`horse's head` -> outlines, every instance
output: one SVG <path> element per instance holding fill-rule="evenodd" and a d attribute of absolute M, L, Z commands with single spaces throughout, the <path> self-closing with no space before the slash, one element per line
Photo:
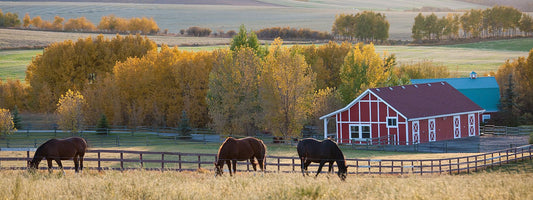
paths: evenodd
<path fill-rule="evenodd" d="M 41 160 L 34 160 L 36 159 L 30 161 L 29 159 L 27 162 L 27 168 L 30 169 L 38 169 L 38 168 L 40 161 Z"/>
<path fill-rule="evenodd" d="M 339 169 L 337 173 L 337 174 L 342 181 L 346 181 L 345 180 L 347 176 L 347 168 L 349 168 L 345 165 L 345 161 L 338 161 L 337 164 Z"/>
<path fill-rule="evenodd" d="M 219 175 L 222 175 L 223 173 L 223 164 L 220 164 L 216 162 L 214 162 L 215 168 L 215 177 Z"/>

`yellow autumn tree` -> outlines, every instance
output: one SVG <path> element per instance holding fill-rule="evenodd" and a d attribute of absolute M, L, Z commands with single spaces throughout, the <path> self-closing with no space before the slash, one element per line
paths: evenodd
<path fill-rule="evenodd" d="M 26 13 L 24 17 L 23 18 L 23 28 L 29 28 L 29 27 L 31 24 L 31 19 L 29 15 L 29 13 Z"/>
<path fill-rule="evenodd" d="M 287 48 L 282 46 L 282 40 L 278 38 L 272 44 L 262 66 L 262 70 L 260 80 L 260 103 L 262 110 L 262 124 L 264 128 L 270 130 L 274 135 L 279 136 L 288 137 L 299 136 L 305 122 L 310 111 L 310 107 L 313 97 L 315 75 L 305 61 L 302 55 Z"/>
<path fill-rule="evenodd" d="M 145 125 L 154 126 L 177 126 L 182 115 L 183 110 L 190 121 L 190 125 L 194 127 L 204 127 L 209 121 L 207 109 L 206 96 L 208 85 L 208 77 L 213 61 L 211 54 L 207 52 L 197 52 L 181 51 L 176 48 L 170 48 L 166 46 L 162 46 L 160 51 L 155 50 L 151 51 L 145 56 L 141 58 L 130 58 L 123 62 L 119 62 L 114 68 L 114 82 L 117 88 L 121 110 L 125 113 L 123 121 L 131 126 Z"/>
<path fill-rule="evenodd" d="M 389 59 L 385 56 L 381 56 L 375 52 L 375 48 L 373 44 L 364 45 L 361 43 L 353 47 L 345 58 L 344 62 L 340 70 L 340 75 L 341 83 L 339 87 L 339 91 L 341 95 L 344 104 L 348 104 L 350 102 L 367 89 L 376 87 L 389 86 L 392 75 L 393 77 L 392 70 L 394 59 Z"/>
<path fill-rule="evenodd" d="M 331 41 L 328 43 L 317 47 L 313 45 L 302 47 L 301 53 L 305 56 L 305 61 L 309 64 L 316 75 L 316 89 L 334 88 L 338 88 L 341 82 L 339 76 L 341 67 L 344 62 L 346 56 L 350 50 L 352 45 L 347 42 L 341 44 Z"/>
<path fill-rule="evenodd" d="M 32 89 L 31 97 L 34 102 L 43 102 L 35 104 L 40 106 L 37 110 L 45 112 L 50 112 L 54 110 L 60 94 L 64 94 L 69 89 L 71 89 L 83 92 L 86 85 L 95 83 L 112 73 L 115 63 L 126 60 L 129 57 L 142 57 L 149 51 L 157 48 L 156 44 L 147 38 L 139 35 L 134 36 L 130 35 L 125 37 L 117 35 L 115 38 L 107 39 L 102 34 L 94 38 L 90 37 L 75 41 L 68 40 L 52 44 L 44 50 L 42 55 L 37 55 L 27 67 L 26 76 L 26 82 L 29 83 Z M 48 103 L 50 99 L 52 99 L 52 103 Z M 51 95 L 49 99 L 47 95 Z"/>
<path fill-rule="evenodd" d="M 73 91 L 69 89 L 66 93 L 61 96 L 58 102 L 56 112 L 58 116 L 58 124 L 60 129 L 67 130 L 76 133 L 84 128 L 84 123 L 83 110 L 86 103 L 81 93 L 77 91 Z"/>
<path fill-rule="evenodd" d="M 14 125 L 13 118 L 10 112 L 6 109 L 0 108 L 0 136 L 10 134 L 17 130 L 16 129 Z"/>
<path fill-rule="evenodd" d="M 235 50 L 235 52 L 227 50 L 218 50 L 213 53 L 216 60 L 209 78 L 209 91 L 207 97 L 208 101 L 209 115 L 212 120 L 212 126 L 215 131 L 221 134 L 228 135 L 253 135 L 258 129 L 258 116 L 260 111 L 258 90 L 259 92 L 259 81 L 261 62 L 260 58 L 255 53 L 254 49 L 248 47 L 244 47 Z"/>

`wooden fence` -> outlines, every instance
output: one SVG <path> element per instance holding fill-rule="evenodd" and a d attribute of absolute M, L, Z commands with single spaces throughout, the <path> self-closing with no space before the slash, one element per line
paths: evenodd
<path fill-rule="evenodd" d="M 480 126 L 480 133 L 484 134 L 503 135 L 527 135 L 531 133 L 533 133 L 533 127 L 528 126 L 526 127 L 514 127 L 498 126 L 490 125 L 486 125 L 484 126 Z"/>
<path fill-rule="evenodd" d="M 489 167 L 500 166 L 509 163 L 527 159 L 533 159 L 533 145 L 528 145 L 520 147 L 469 156 L 441 159 L 397 160 L 387 159 L 346 159 L 350 174 L 445 174 L 468 173 L 485 169 Z M 201 169 L 213 169 L 213 164 L 217 154 L 182 153 L 178 152 L 121 151 L 123 150 L 88 150 L 85 157 L 84 167 L 89 169 L 96 170 L 136 170 L 140 169 L 149 170 L 172 171 L 195 171 Z M 0 152 L 0 169 L 26 169 L 26 161 L 31 159 L 30 149 L 22 149 L 23 151 L 6 151 L 3 148 Z M 278 172 L 289 173 L 300 172 L 300 162 L 298 157 L 268 156 L 266 160 L 267 172 Z M 249 162 L 239 162 L 237 167 L 239 171 L 251 171 Z M 66 169 L 71 169 L 74 164 L 70 161 L 62 161 Z M 42 162 L 40 169 L 46 169 L 46 162 Z M 316 169 L 317 164 L 312 164 L 310 170 Z M 55 161 L 53 166 L 57 167 Z"/>

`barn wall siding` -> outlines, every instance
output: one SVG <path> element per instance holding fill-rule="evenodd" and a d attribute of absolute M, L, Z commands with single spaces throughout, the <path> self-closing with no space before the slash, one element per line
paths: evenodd
<path fill-rule="evenodd" d="M 409 121 L 405 118 L 393 108 L 389 106 L 371 93 L 369 93 L 356 102 L 351 107 L 344 111 L 340 112 L 335 116 L 337 120 L 337 142 L 342 143 L 352 143 L 350 132 L 350 125 L 370 125 L 371 129 L 371 137 L 376 138 L 385 136 L 389 136 L 390 140 L 395 139 L 394 144 L 406 145 L 404 144 L 412 145 L 416 138 L 413 134 L 413 121 Z M 447 116 L 445 117 L 439 117 L 416 120 L 418 123 L 418 136 L 421 143 L 425 143 L 430 142 L 429 120 L 434 120 L 435 128 L 435 141 L 447 140 L 454 139 L 454 116 Z M 469 132 L 470 125 L 468 121 L 468 114 L 459 115 L 460 121 L 460 126 L 461 138 L 466 137 L 470 137 Z M 475 135 L 479 135 L 479 122 L 481 118 L 481 114 L 475 112 Z M 387 127 L 387 117 L 397 117 L 397 127 Z M 359 141 L 355 141 L 356 144 L 362 144 L 365 142 Z"/>

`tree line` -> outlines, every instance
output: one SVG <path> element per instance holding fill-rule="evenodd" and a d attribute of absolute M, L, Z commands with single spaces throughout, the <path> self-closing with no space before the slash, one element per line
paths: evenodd
<path fill-rule="evenodd" d="M 329 33 L 325 32 L 316 31 L 305 28 L 299 29 L 287 27 L 272 27 L 270 28 L 266 28 L 254 31 L 258 38 L 263 39 L 273 39 L 278 38 L 296 40 L 304 40 L 308 39 L 323 40 L 329 40 L 333 38 Z"/>
<path fill-rule="evenodd" d="M 11 80 L 0 82 L 0 108 L 12 109 L 16 106 L 23 111 L 36 112 L 60 112 L 58 105 L 73 105 L 64 102 L 63 98 L 81 96 L 83 106 L 74 107 L 83 110 L 83 123 L 94 125 L 104 115 L 110 124 L 117 125 L 162 127 L 167 126 L 177 127 L 185 115 L 192 127 L 210 127 L 222 134 L 254 134 L 259 131 L 267 131 L 279 136 L 298 136 L 304 124 L 323 125 L 316 121 L 319 117 L 337 109 L 356 97 L 367 88 L 409 83 L 410 76 L 434 69 L 434 64 L 409 65 L 396 67 L 395 56 L 376 54 L 373 44 L 330 43 L 319 46 L 283 46 L 283 40 L 277 39 L 268 47 L 259 45 L 256 34 L 248 33 L 243 27 L 234 38 L 232 48 L 213 51 L 190 52 L 164 46 L 159 51 L 153 41 L 139 35 L 117 36 L 112 39 L 106 39 L 102 36 L 54 43 L 33 59 L 27 70 L 26 84 Z M 436 73 L 426 73 L 430 79 Z M 79 120 L 78 116 L 71 118 Z"/>
<path fill-rule="evenodd" d="M 139 33 L 144 35 L 149 34 L 157 34 L 160 30 L 157 24 L 153 18 L 141 17 L 143 18 L 131 18 L 129 19 L 117 17 L 114 15 L 105 16 L 101 18 L 101 20 L 97 26 L 87 19 L 85 17 L 73 18 L 67 20 L 64 18 L 56 15 L 52 21 L 43 20 L 39 15 L 32 18 L 27 12 L 21 22 L 17 14 L 8 13 L 4 16 L 0 14 L 0 27 L 21 27 L 27 29 L 54 31 L 85 32 L 95 32 L 112 33 L 135 34 Z M 2 21 L 10 22 L 2 25 Z M 5 18 L 7 20 L 1 20 Z"/>
<path fill-rule="evenodd" d="M 20 21 L 17 13 L 14 13 L 8 12 L 4 14 L 2 10 L 0 8 L 0 27 L 4 28 L 7 27 L 13 27 L 20 26 L 21 22 Z"/>
<path fill-rule="evenodd" d="M 390 25 L 385 15 L 380 13 L 376 13 L 372 11 L 365 11 L 355 14 L 341 14 L 336 16 L 332 28 L 332 33 L 336 39 L 347 40 L 366 42 L 382 42 L 388 39 L 389 35 L 389 31 Z"/>
<path fill-rule="evenodd" d="M 529 36 L 533 33 L 533 18 L 526 13 L 521 12 L 515 8 L 503 6 L 495 6 L 484 10 L 478 9 L 472 9 L 462 14 L 449 14 L 440 18 L 433 13 L 429 15 L 425 16 L 420 13 L 415 17 L 415 21 L 412 27 L 412 37 L 416 42 L 429 41 L 439 41 L 445 39 L 451 40 L 463 38 L 467 39 L 478 38 L 497 38 L 506 37 Z"/>

